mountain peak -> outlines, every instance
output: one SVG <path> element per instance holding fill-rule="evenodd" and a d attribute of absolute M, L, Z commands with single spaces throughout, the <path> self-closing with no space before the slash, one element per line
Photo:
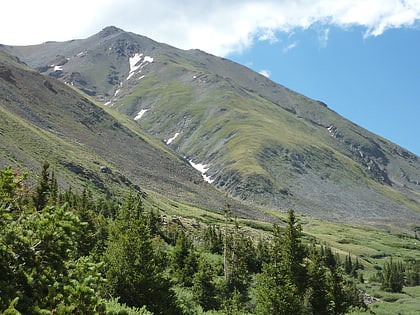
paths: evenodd
<path fill-rule="evenodd" d="M 99 32 L 100 37 L 108 37 L 108 36 L 123 32 L 125 31 L 121 29 L 114 26 L 107 26 Z"/>

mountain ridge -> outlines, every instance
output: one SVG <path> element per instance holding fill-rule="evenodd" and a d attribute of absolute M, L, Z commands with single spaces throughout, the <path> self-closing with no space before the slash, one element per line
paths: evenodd
<path fill-rule="evenodd" d="M 109 107 L 113 111 L 126 115 L 137 124 L 138 129 L 160 139 L 162 143 L 191 163 L 206 165 L 206 174 L 216 187 L 239 199 L 254 205 L 275 209 L 294 208 L 301 213 L 351 223 L 387 225 L 396 221 L 405 226 L 412 226 L 419 219 L 420 205 L 420 161 L 417 156 L 383 138 L 373 134 L 335 113 L 325 104 L 292 91 L 245 67 L 223 58 L 219 58 L 198 50 L 181 50 L 114 27 L 109 27 L 86 39 L 24 47 L 0 47 L 5 51 L 21 59 L 37 71 L 56 78 L 83 91 Z"/>
<path fill-rule="evenodd" d="M 1 149 L 0 162 L 1 167 L 9 165 L 21 171 L 39 173 L 43 162 L 48 160 L 57 177 L 64 179 L 59 185 L 66 187 L 95 189 L 104 194 L 126 194 L 126 190 L 133 189 L 144 193 L 151 192 L 172 199 L 174 204 L 192 204 L 196 207 L 220 213 L 227 203 L 232 204 L 237 215 L 244 218 L 264 218 L 268 221 L 274 220 L 268 215 L 225 196 L 202 180 L 200 174 L 192 169 L 187 162 L 154 140 L 140 130 L 133 130 L 133 122 L 127 119 L 116 117 L 77 90 L 56 80 L 28 69 L 24 65 L 6 61 L 10 57 L 0 53 L 0 145 Z"/>

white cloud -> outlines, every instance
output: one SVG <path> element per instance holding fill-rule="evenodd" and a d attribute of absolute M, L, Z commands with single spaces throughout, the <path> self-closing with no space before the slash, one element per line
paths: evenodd
<path fill-rule="evenodd" d="M 297 48 L 298 42 L 296 41 L 294 42 L 293 42 L 289 44 L 283 48 L 283 52 L 285 53 L 295 48 L 296 46 Z"/>
<path fill-rule="evenodd" d="M 43 42 L 49 40 L 64 40 L 89 36 L 97 32 L 105 26 L 114 25 L 184 49 L 197 48 L 222 56 L 247 49 L 256 41 L 263 40 L 273 42 L 277 40 L 276 33 L 292 31 L 297 28 L 305 29 L 315 25 L 322 25 L 326 31 L 320 39 L 320 43 L 326 44 L 328 39 L 328 27 L 332 25 L 342 27 L 361 26 L 365 28 L 365 36 L 378 36 L 388 29 L 403 27 L 413 27 L 420 22 L 420 1 L 416 0 L 275 0 L 211 0 L 207 1 L 185 0 L 161 0 L 157 1 L 143 0 L 75 0 L 71 1 L 49 0 L 15 0 L 2 3 L 2 19 L 0 19 L 0 43 L 11 44 L 30 44 Z"/>
<path fill-rule="evenodd" d="M 268 78 L 269 78 L 271 74 L 270 70 L 265 69 L 258 72 L 260 73 L 260 74 Z"/>

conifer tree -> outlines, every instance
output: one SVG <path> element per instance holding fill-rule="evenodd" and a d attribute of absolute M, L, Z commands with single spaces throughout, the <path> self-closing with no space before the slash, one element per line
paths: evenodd
<path fill-rule="evenodd" d="M 225 279 L 229 298 L 232 298 L 232 294 L 236 291 L 240 298 L 239 300 L 243 303 L 248 300 L 248 291 L 251 281 L 251 276 L 249 270 L 249 258 L 250 250 L 249 252 L 250 245 L 243 233 L 242 233 L 238 224 L 235 220 L 235 227 L 231 230 L 227 230 L 225 237 L 225 247 L 224 251 L 225 255 L 224 261 Z"/>
<path fill-rule="evenodd" d="M 298 223 L 293 210 L 290 210 L 288 214 L 288 219 L 284 233 L 284 236 L 282 240 L 282 248 L 281 253 L 285 266 L 287 272 L 290 276 L 292 282 L 297 288 L 300 294 L 303 295 L 306 287 L 306 268 L 304 264 L 304 260 L 307 254 L 306 249 L 301 240 L 302 232 L 301 225 Z"/>
<path fill-rule="evenodd" d="M 155 314 L 178 314 L 179 310 L 175 302 L 175 297 L 170 287 L 170 281 L 163 276 L 164 266 L 159 254 L 155 251 L 152 240 L 150 227 L 147 220 L 144 215 L 141 200 L 135 196 L 130 196 L 126 201 L 121 209 L 116 221 L 110 231 L 110 236 L 107 250 L 104 257 L 107 264 L 106 278 L 107 278 L 111 295 L 119 296 L 122 303 L 126 303 L 129 306 L 140 307 L 144 305 Z"/>
<path fill-rule="evenodd" d="M 327 269 L 324 264 L 323 257 L 314 250 L 309 258 L 310 262 L 308 266 L 308 288 L 306 293 L 305 302 L 309 314 L 326 315 L 330 315 L 330 309 L 329 309 L 331 296 L 330 295 L 329 284 L 327 278 Z"/>
<path fill-rule="evenodd" d="M 41 178 L 36 188 L 35 189 L 35 193 L 33 197 L 34 204 L 37 211 L 39 211 L 43 209 L 47 204 L 50 191 L 49 169 L 49 164 L 48 162 L 44 162 L 42 169 Z"/>
<path fill-rule="evenodd" d="M 306 256 L 306 251 L 301 241 L 301 228 L 296 219 L 292 209 L 288 216 L 288 220 L 283 236 L 278 226 L 274 225 L 274 233 L 273 244 L 271 252 L 271 259 L 269 263 L 264 264 L 262 272 L 257 278 L 256 295 L 256 309 L 258 314 L 303 314 L 303 298 L 306 288 L 307 273 L 304 263 L 304 259 Z"/>
<path fill-rule="evenodd" d="M 200 257 L 198 265 L 198 269 L 194 276 L 193 281 L 193 296 L 195 301 L 199 303 L 202 307 L 204 311 L 212 310 L 218 308 L 219 304 L 216 298 L 217 294 L 217 290 L 213 279 L 214 277 L 214 272 L 212 266 L 208 263 L 204 257 Z"/>
<path fill-rule="evenodd" d="M 404 284 L 404 265 L 400 262 L 393 262 L 391 257 L 390 261 L 385 263 L 383 269 L 383 280 L 381 286 L 383 290 L 393 292 L 402 292 Z"/>
<path fill-rule="evenodd" d="M 172 257 L 172 268 L 173 272 L 177 278 L 179 283 L 189 287 L 193 285 L 193 277 L 198 268 L 198 259 L 195 250 L 191 241 L 183 230 L 180 230 L 177 237 L 176 244 L 173 250 Z"/>

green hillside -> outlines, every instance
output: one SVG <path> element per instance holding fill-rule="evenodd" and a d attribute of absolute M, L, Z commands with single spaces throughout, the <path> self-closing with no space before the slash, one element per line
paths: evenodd
<path fill-rule="evenodd" d="M 167 196 L 175 201 L 213 211 L 221 211 L 227 203 L 234 205 L 238 215 L 251 218 L 261 217 L 266 220 L 271 220 L 268 216 L 225 196 L 203 181 L 199 172 L 195 171 L 185 160 L 176 155 L 161 143 L 142 131 L 137 129 L 132 121 L 117 114 L 111 115 L 108 110 L 74 89 L 54 79 L 39 74 L 16 62 L 9 62 L 10 57 L 4 55 L 0 61 L 1 84 L 0 89 L 1 134 L 0 141 L 1 148 L 0 159 L 2 166 L 10 165 L 23 171 L 39 172 L 42 161 L 49 161 L 58 174 L 63 187 L 72 187 L 80 190 L 85 186 L 102 193 L 116 193 L 124 191 L 130 187 L 146 192 L 150 191 Z"/>
<path fill-rule="evenodd" d="M 207 176 L 214 186 L 228 194 L 249 204 L 280 210 L 293 208 L 300 213 L 340 222 L 385 226 L 395 225 L 412 231 L 420 217 L 420 161 L 417 156 L 390 142 L 369 132 L 338 115 L 321 102 L 309 99 L 231 61 L 213 56 L 197 50 L 184 51 L 114 27 L 109 27 L 86 39 L 46 43 L 41 45 L 1 48 L 17 56 L 39 71 L 69 84 L 92 96 L 107 106 L 111 112 L 124 114 L 136 125 L 129 128 L 143 135 L 148 134 L 162 147 L 166 146 L 176 154 L 198 165 L 204 165 Z"/>

